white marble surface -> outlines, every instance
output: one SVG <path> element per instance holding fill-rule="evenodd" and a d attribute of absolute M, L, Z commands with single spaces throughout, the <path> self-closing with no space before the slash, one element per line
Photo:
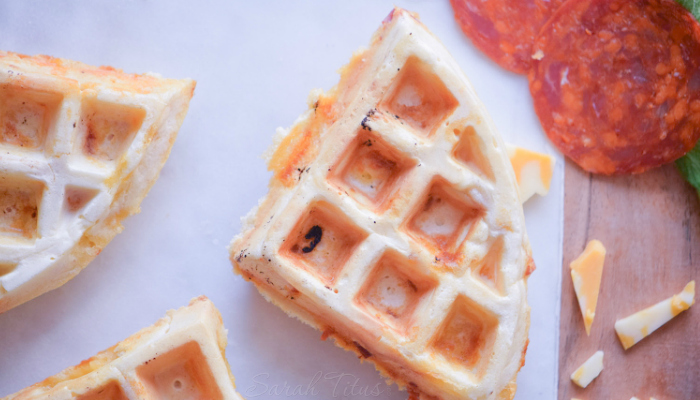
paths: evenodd
<path fill-rule="evenodd" d="M 525 78 L 506 72 L 483 57 L 459 31 L 448 1 L 371 0 L 323 1 L 94 1 L 72 2 L 0 1 L 0 48 L 27 54 L 43 53 L 101 65 L 111 65 L 133 72 L 156 71 L 168 77 L 190 77 L 199 81 L 190 110 L 159 181 L 142 204 L 142 213 L 126 220 L 126 228 L 85 271 L 60 288 L 0 315 L 0 395 L 10 394 L 95 354 L 159 319 L 167 309 L 183 306 L 193 297 L 204 293 L 218 305 L 230 334 L 227 355 L 240 392 L 249 399 L 299 398 L 402 399 L 407 396 L 394 386 L 386 386 L 370 364 L 360 364 L 355 356 L 319 339 L 320 333 L 290 318 L 262 299 L 253 287 L 231 271 L 225 246 L 240 229 L 240 220 L 265 192 L 269 175 L 260 156 L 270 143 L 276 127 L 290 125 L 304 109 L 307 93 L 314 87 L 330 88 L 338 80 L 337 69 L 346 63 L 355 49 L 368 44 L 371 35 L 394 4 L 419 12 L 425 24 L 441 39 L 467 73 L 506 141 L 553 153 L 535 117 Z M 563 195 L 563 170 L 560 157 L 550 196 L 532 199 L 524 208 L 537 267 L 529 282 L 532 321 L 527 361 L 518 378 L 518 399 L 556 399 L 556 387 Z"/>

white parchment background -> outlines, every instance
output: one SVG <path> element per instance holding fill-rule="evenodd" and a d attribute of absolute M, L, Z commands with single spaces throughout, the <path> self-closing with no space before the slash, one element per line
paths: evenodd
<path fill-rule="evenodd" d="M 0 396 L 10 394 L 95 354 L 159 319 L 169 309 L 186 305 L 190 298 L 202 294 L 209 296 L 220 310 L 229 333 L 228 358 L 240 392 L 249 399 L 299 398 L 404 399 L 407 394 L 385 384 L 369 363 L 361 364 L 355 356 L 319 339 L 320 333 L 290 318 L 262 299 L 251 285 L 232 273 L 225 246 L 240 229 L 240 220 L 265 192 L 269 175 L 260 156 L 269 145 L 276 127 L 290 125 L 304 109 L 309 90 L 318 87 L 329 89 L 338 81 L 337 69 L 347 62 L 355 49 L 368 44 L 371 35 L 394 5 L 392 1 L 365 0 L 331 1 L 29 1 L 0 1 L 0 48 L 27 54 L 47 54 L 99 65 L 111 65 L 132 72 L 156 71 L 168 77 L 197 79 L 198 83 L 189 113 L 161 177 L 142 205 L 142 213 L 125 221 L 126 228 L 85 271 L 60 288 L 0 315 Z M 537 267 L 529 282 L 532 322 L 526 364 L 519 375 L 517 399 L 556 399 L 556 387 L 563 195 L 563 169 L 560 157 L 549 196 L 532 199 L 524 208 Z M 419 13 L 424 23 L 442 40 L 471 80 L 506 141 L 554 154 L 535 117 L 525 77 L 508 73 L 481 55 L 459 31 L 448 1 L 395 0 L 395 4 Z"/>

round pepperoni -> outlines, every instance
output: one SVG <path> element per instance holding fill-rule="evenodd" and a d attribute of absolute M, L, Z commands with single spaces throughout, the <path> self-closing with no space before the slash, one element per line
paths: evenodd
<path fill-rule="evenodd" d="M 455 17 L 464 32 L 480 50 L 501 66 L 511 71 L 524 74 L 528 71 L 531 63 L 532 45 L 540 29 L 565 0 L 450 0 L 455 13 Z"/>
<path fill-rule="evenodd" d="M 559 9 L 542 29 L 533 47 L 535 61 L 529 74 L 530 89 L 538 116 L 547 135 L 560 150 L 587 171 L 604 174 L 639 173 L 677 159 L 693 148 L 700 135 L 700 26 L 688 11 L 672 0 L 570 0 Z"/>

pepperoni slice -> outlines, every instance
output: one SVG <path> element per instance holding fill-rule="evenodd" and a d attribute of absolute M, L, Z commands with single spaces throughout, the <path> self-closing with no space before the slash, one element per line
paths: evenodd
<path fill-rule="evenodd" d="M 700 26 L 688 11 L 672 0 L 572 0 L 565 3 L 542 29 L 533 47 L 535 60 L 528 76 L 537 114 L 547 135 L 560 150 L 587 171 L 604 174 L 639 173 L 677 159 L 693 148 L 700 135 Z"/>
<path fill-rule="evenodd" d="M 480 50 L 501 66 L 511 71 L 523 74 L 528 72 L 531 63 L 532 45 L 540 29 L 565 0 L 450 0 L 455 13 L 455 17 L 464 32 Z"/>

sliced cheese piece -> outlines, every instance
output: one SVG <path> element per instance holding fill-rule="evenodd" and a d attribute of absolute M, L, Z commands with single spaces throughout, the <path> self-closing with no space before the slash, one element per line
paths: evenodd
<path fill-rule="evenodd" d="M 582 254 L 576 259 L 570 263 L 571 274 L 575 291 L 583 318 L 586 331 L 590 336 L 590 329 L 594 319 L 598 298 L 606 249 L 600 241 L 596 240 L 590 240 Z"/>
<path fill-rule="evenodd" d="M 625 350 L 631 347 L 682 312 L 688 309 L 695 301 L 695 281 L 690 281 L 681 292 L 650 307 L 615 322 L 615 329 L 620 340 Z"/>
<path fill-rule="evenodd" d="M 550 155 L 536 152 L 509 144 L 507 144 L 507 151 L 517 180 L 521 202 L 524 203 L 536 193 L 543 197 L 548 193 L 554 169 L 555 159 Z"/>
<path fill-rule="evenodd" d="M 603 360 L 604 352 L 599 350 L 595 353 L 576 370 L 571 376 L 571 380 L 580 387 L 585 388 L 599 375 L 603 368 Z"/>

